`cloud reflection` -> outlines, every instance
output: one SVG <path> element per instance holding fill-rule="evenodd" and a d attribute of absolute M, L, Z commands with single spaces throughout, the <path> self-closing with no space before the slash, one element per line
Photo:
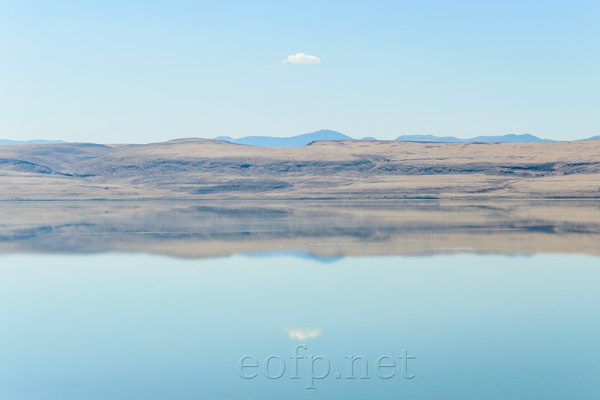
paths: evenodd
<path fill-rule="evenodd" d="M 297 328 L 295 329 L 286 329 L 284 330 L 288 335 L 290 339 L 294 340 L 303 341 L 309 339 L 313 339 L 321 335 L 322 332 L 321 329 L 315 329 Z"/>

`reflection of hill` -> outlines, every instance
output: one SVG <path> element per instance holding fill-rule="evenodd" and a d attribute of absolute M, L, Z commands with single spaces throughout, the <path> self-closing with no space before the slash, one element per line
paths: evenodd
<path fill-rule="evenodd" d="M 141 252 L 191 258 L 214 257 L 257 252 L 283 252 L 326 259 L 347 256 L 398 254 L 487 253 L 520 254 L 554 252 L 600 254 L 600 206 L 595 201 L 563 201 L 447 202 L 431 201 L 409 202 L 225 202 L 187 202 L 7 202 L 0 211 L 0 253 L 67 253 L 80 254 L 106 252 Z"/>

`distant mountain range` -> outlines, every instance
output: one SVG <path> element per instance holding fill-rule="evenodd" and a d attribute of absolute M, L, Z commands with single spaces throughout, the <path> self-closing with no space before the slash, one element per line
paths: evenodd
<path fill-rule="evenodd" d="M 332 140 L 357 140 L 347 135 L 331 130 L 320 130 L 314 132 L 288 137 L 256 136 L 248 136 L 237 139 L 227 136 L 220 136 L 213 138 L 216 140 L 223 140 L 231 143 L 255 146 L 260 147 L 303 147 L 315 141 Z M 507 143 L 555 142 L 553 140 L 543 139 L 530 134 L 523 134 L 519 135 L 511 134 L 498 136 L 479 136 L 465 139 L 449 136 L 444 137 L 431 135 L 402 135 L 396 138 L 397 141 L 427 142 L 446 143 L 465 143 L 484 142 Z M 59 143 L 68 143 L 60 140 L 40 140 L 18 141 L 0 139 L 0 145 L 48 144 Z M 600 139 L 600 135 L 578 140 L 577 141 Z M 373 137 L 364 137 L 358 140 L 379 140 Z"/>
<path fill-rule="evenodd" d="M 594 136 L 586 139 L 580 139 L 577 141 L 593 140 L 600 139 L 600 135 L 596 135 L 598 136 Z"/>
<path fill-rule="evenodd" d="M 44 144 L 61 143 L 65 143 L 64 141 L 56 140 L 35 140 L 23 141 L 19 141 L 0 139 L 0 145 L 14 145 L 35 144 Z"/>
<path fill-rule="evenodd" d="M 339 132 L 329 130 L 321 130 L 315 132 L 289 137 L 251 136 L 235 139 L 228 136 L 220 136 L 213 139 L 222 140 L 232 143 L 264 147 L 302 147 L 314 141 L 327 140 L 357 140 Z M 464 139 L 450 136 L 444 137 L 429 135 L 402 135 L 394 140 L 401 141 L 428 142 L 449 143 L 467 143 L 482 142 L 515 143 L 548 142 L 554 142 L 553 140 L 543 139 L 530 134 L 523 134 L 519 135 L 511 134 L 499 136 L 480 136 Z M 365 137 L 359 140 L 378 140 L 373 137 Z M 580 139 L 583 140 L 600 139 L 600 135 L 587 139 Z"/>
<path fill-rule="evenodd" d="M 495 136 L 479 136 L 472 138 L 463 139 L 454 137 L 441 137 L 430 135 L 406 135 L 400 136 L 395 140 L 402 141 L 433 142 L 448 142 L 453 143 L 457 142 L 462 143 L 485 142 L 510 143 L 548 142 L 553 142 L 553 140 L 543 139 L 537 137 L 529 134 L 516 135 L 514 134 L 507 134 L 509 135 Z"/>
<path fill-rule="evenodd" d="M 312 142 L 322 140 L 356 140 L 353 138 L 336 131 L 326 130 L 320 130 L 315 132 L 289 137 L 252 136 L 249 136 L 238 139 L 234 139 L 227 136 L 220 136 L 213 139 L 222 140 L 232 143 L 264 147 L 302 147 Z"/>

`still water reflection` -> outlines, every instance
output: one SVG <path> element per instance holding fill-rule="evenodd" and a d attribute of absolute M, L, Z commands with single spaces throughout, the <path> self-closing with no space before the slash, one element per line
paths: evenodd
<path fill-rule="evenodd" d="M 0 270 L 0 399 L 339 399 L 599 399 L 600 319 L 600 260 L 597 255 L 598 209 L 593 203 L 549 204 L 424 204 L 359 205 L 355 204 L 222 204 L 26 204 L 11 203 L 2 220 Z M 357 358 L 350 372 L 348 356 Z"/>
<path fill-rule="evenodd" d="M 0 253 L 49 253 L 78 254 L 110 252 L 127 253 L 148 253 L 187 258 L 221 257 L 234 254 L 286 252 L 315 258 L 337 258 L 346 256 L 443 254 L 466 253 L 527 254 L 540 253 L 574 253 L 600 255 L 600 201 L 554 201 L 450 202 L 427 201 L 415 202 L 233 202 L 205 202 L 4 202 L 0 208 Z"/>

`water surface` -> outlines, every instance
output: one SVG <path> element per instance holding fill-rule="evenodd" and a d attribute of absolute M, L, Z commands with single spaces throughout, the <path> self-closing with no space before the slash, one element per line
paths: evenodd
<path fill-rule="evenodd" d="M 600 314 L 600 260 L 593 244 L 598 234 L 598 209 L 595 203 L 525 204 L 390 203 L 373 205 L 318 203 L 309 204 L 101 203 L 12 203 L 5 209 L 0 232 L 0 332 L 0 399 L 277 399 L 281 398 L 352 399 L 595 399 L 600 397 Z M 240 359 L 248 355 L 260 367 L 240 369 Z M 347 356 L 360 357 L 350 375 Z M 290 359 L 299 344 L 302 359 Z M 264 360 L 271 356 L 270 370 L 264 370 Z M 377 369 L 378 364 L 395 363 L 394 367 Z"/>

